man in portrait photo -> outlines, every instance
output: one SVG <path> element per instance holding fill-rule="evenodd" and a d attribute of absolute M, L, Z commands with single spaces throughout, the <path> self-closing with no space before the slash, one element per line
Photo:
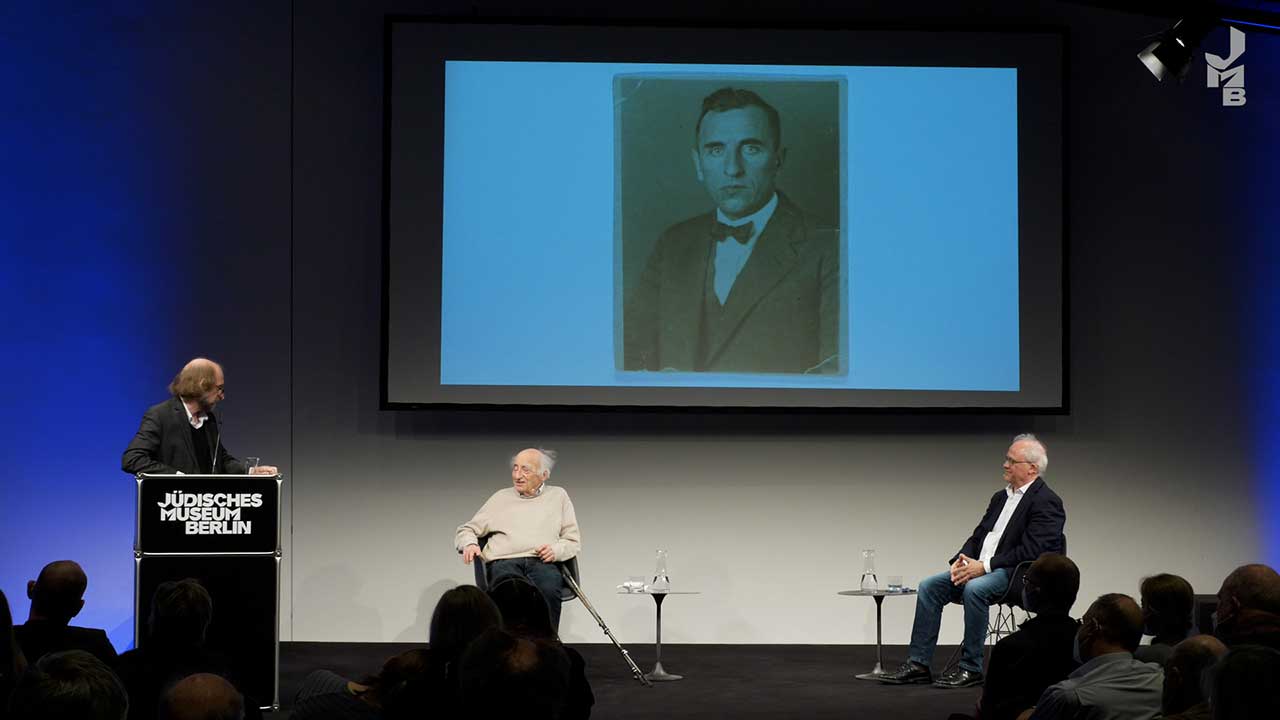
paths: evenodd
<path fill-rule="evenodd" d="M 790 160 L 779 111 L 759 92 L 726 84 L 712 90 L 673 128 L 685 127 L 690 165 L 652 160 L 665 173 L 688 172 L 701 186 L 699 205 L 712 207 L 667 227 L 642 261 L 638 256 L 632 236 L 643 234 L 639 217 L 674 212 L 650 186 L 672 187 L 672 182 L 641 183 L 627 172 L 628 149 L 623 147 L 623 185 L 620 191 L 622 247 L 622 370 L 744 373 L 835 374 L 846 372 L 847 358 L 842 358 L 843 293 L 839 207 L 841 168 L 838 82 L 776 82 L 778 95 L 815 94 L 827 103 L 825 111 L 812 113 L 826 123 L 821 146 L 811 137 L 804 137 L 810 157 L 820 155 L 827 172 L 803 168 L 793 174 L 809 195 L 824 200 L 825 218 L 818 220 L 778 186 L 779 174 Z M 622 143 L 633 142 L 623 121 Z M 651 212 L 639 207 L 646 198 L 655 206 Z M 751 83 L 767 93 L 771 83 Z"/>

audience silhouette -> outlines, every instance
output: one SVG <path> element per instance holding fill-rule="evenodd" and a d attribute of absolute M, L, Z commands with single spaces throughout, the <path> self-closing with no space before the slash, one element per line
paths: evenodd
<path fill-rule="evenodd" d="M 1191 635 L 1194 593 L 1188 580 L 1166 572 L 1141 579 L 1141 605 L 1126 594 L 1104 594 L 1091 604 L 1081 622 L 1069 617 L 1080 587 L 1081 571 L 1068 557 L 1047 552 L 1032 563 L 1025 576 L 1023 603 L 1030 615 L 1018 630 L 992 647 L 976 716 L 982 720 L 1101 717 L 1123 720 L 1229 720 L 1280 716 L 1280 574 L 1265 564 L 1247 564 L 1230 571 L 1219 588 L 1214 635 Z M 196 579 L 164 582 L 155 591 L 143 644 L 117 657 L 102 631 L 69 626 L 83 605 L 87 578 L 78 564 L 65 560 L 47 564 L 28 586 L 31 608 L 27 624 L 15 627 L 7 597 L 0 592 L 0 720 L 240 720 L 262 718 L 258 702 L 244 695 L 231 662 L 206 649 L 205 639 L 213 614 L 213 599 Z M 476 716 L 566 720 L 589 719 L 595 702 L 582 654 L 559 641 L 543 593 L 523 578 L 509 578 L 496 583 L 488 594 L 469 584 L 445 591 L 433 610 L 427 645 L 389 657 L 378 672 L 357 682 L 322 669 L 309 674 L 287 708 L 293 720 L 406 720 L 410 718 Z M 1153 636 L 1150 646 L 1139 647 L 1143 633 Z M 101 656 L 116 660 L 114 670 Z"/>
<path fill-rule="evenodd" d="M 70 559 L 47 563 L 36 579 L 28 582 L 27 593 L 31 602 L 27 623 L 14 627 L 14 634 L 25 655 L 32 663 L 47 653 L 74 649 L 85 650 L 110 666 L 116 662 L 117 655 L 104 630 L 71 626 L 70 622 L 84 607 L 83 596 L 87 588 L 87 577 L 80 565 Z"/>

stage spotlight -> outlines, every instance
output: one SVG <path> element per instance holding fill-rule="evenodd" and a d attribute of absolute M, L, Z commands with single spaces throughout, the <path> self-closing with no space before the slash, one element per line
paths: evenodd
<path fill-rule="evenodd" d="M 1189 68 L 1193 50 L 1197 47 L 1214 24 L 1213 20 L 1201 19 L 1183 18 L 1168 30 L 1160 34 L 1155 41 L 1138 53 L 1138 57 L 1156 78 L 1162 82 L 1168 77 L 1175 77 L 1180 80 L 1186 75 Z"/>

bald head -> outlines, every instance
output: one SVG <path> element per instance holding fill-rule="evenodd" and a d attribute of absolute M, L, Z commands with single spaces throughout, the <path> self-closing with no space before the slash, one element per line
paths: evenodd
<path fill-rule="evenodd" d="M 1228 651 L 1226 646 L 1215 637 L 1208 635 L 1197 635 L 1179 642 L 1166 663 L 1162 699 L 1163 714 L 1170 715 L 1180 713 L 1206 700 L 1201 680 L 1203 673 Z"/>
<path fill-rule="evenodd" d="M 1280 573 L 1265 564 L 1248 564 L 1239 567 L 1226 577 L 1218 594 L 1220 604 L 1231 604 L 1234 610 L 1259 610 L 1280 615 Z"/>
<path fill-rule="evenodd" d="M 87 588 L 87 577 L 79 564 L 68 559 L 48 563 L 41 571 L 37 579 L 28 582 L 28 596 L 31 600 L 30 619 L 54 621 L 66 624 L 79 613 L 83 606 L 83 595 Z"/>
<path fill-rule="evenodd" d="M 161 698 L 159 720 L 244 720 L 244 698 L 229 681 L 217 675 L 205 673 L 189 675 L 172 686 Z"/>

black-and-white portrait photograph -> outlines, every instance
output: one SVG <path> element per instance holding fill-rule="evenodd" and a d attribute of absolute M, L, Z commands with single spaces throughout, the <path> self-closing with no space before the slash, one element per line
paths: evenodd
<path fill-rule="evenodd" d="M 618 370 L 836 375 L 847 373 L 847 288 L 843 229 L 846 141 L 843 135 L 846 86 L 843 79 L 686 75 L 627 75 L 614 78 L 616 175 L 615 357 Z"/>

